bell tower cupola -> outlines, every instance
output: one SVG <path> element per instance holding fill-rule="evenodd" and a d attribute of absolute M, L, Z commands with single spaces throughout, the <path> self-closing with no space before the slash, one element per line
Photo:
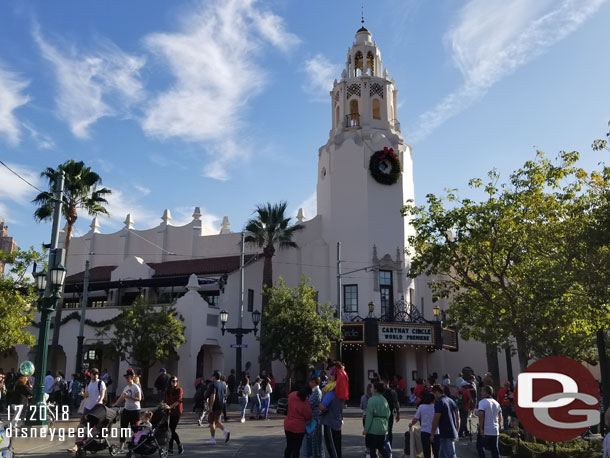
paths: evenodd
<path fill-rule="evenodd" d="M 383 68 L 383 64 L 380 52 L 376 44 L 372 39 L 372 34 L 364 25 L 356 31 L 354 44 L 348 49 L 346 64 L 339 81 L 335 80 L 331 93 L 332 109 L 333 110 L 331 136 L 341 134 L 344 130 L 366 128 L 388 130 L 395 134 L 400 135 L 400 128 L 397 118 L 396 96 L 398 91 L 394 88 L 394 80 L 389 78 L 388 70 Z"/>

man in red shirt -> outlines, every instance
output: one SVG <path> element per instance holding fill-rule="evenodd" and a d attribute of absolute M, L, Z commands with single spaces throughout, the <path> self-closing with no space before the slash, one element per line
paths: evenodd
<path fill-rule="evenodd" d="M 498 393 L 497 400 L 500 404 L 502 413 L 503 421 L 503 429 L 508 429 L 512 412 L 513 393 L 511 389 L 511 384 L 508 380 L 504 382 L 504 387 L 499 390 Z"/>
<path fill-rule="evenodd" d="M 468 428 L 467 420 L 470 413 L 472 409 L 472 401 L 473 401 L 471 392 L 472 388 L 472 382 L 469 380 L 459 387 L 456 393 L 457 405 L 459 410 L 460 418 L 460 426 L 459 437 L 463 437 L 468 436 L 471 434 Z"/>

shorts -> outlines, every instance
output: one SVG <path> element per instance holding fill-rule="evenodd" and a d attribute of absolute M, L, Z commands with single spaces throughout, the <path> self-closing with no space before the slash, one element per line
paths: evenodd
<path fill-rule="evenodd" d="M 211 424 L 212 424 L 218 421 L 219 422 L 222 414 L 222 410 L 218 411 L 214 410 L 208 414 L 208 423 Z"/>

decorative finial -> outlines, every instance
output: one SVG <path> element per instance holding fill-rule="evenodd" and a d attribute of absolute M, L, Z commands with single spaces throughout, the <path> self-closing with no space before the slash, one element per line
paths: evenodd
<path fill-rule="evenodd" d="M 231 233 L 230 228 L 229 230 L 230 224 L 229 220 L 227 216 L 224 216 L 222 221 L 220 234 L 226 234 Z"/>
<path fill-rule="evenodd" d="M 361 9 L 362 13 L 361 18 L 361 23 L 364 28 L 364 10 L 362 5 Z"/>
<path fill-rule="evenodd" d="M 198 220 L 201 218 L 202 214 L 200 210 L 200 207 L 195 207 L 193 215 L 192 214 L 193 220 Z"/>
<path fill-rule="evenodd" d="M 124 223 L 124 228 L 129 229 L 134 229 L 134 221 L 131 214 L 127 214 Z"/>
<path fill-rule="evenodd" d="M 99 225 L 97 217 L 95 216 L 92 221 L 89 227 L 91 228 L 91 232 L 95 233 L 99 233 L 100 231 L 99 232 L 100 225 Z"/>
<path fill-rule="evenodd" d="M 306 218 L 304 213 L 303 208 L 299 208 L 296 219 L 300 222 L 298 223 L 302 223 L 304 222 Z"/>
<path fill-rule="evenodd" d="M 168 225 L 170 225 L 172 220 L 171 213 L 169 209 L 165 209 L 165 210 L 162 217 L 161 218 L 163 222 L 163 224 Z"/>

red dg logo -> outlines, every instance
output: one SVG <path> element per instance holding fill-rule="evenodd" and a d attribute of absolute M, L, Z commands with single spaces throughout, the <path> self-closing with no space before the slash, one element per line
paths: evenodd
<path fill-rule="evenodd" d="M 559 442 L 571 440 L 581 435 L 591 426 L 598 424 L 600 420 L 598 383 L 587 369 L 577 361 L 566 357 L 547 357 L 533 363 L 523 373 L 519 374 L 515 394 L 515 406 L 517 415 L 522 426 L 537 438 L 548 441 Z"/>

